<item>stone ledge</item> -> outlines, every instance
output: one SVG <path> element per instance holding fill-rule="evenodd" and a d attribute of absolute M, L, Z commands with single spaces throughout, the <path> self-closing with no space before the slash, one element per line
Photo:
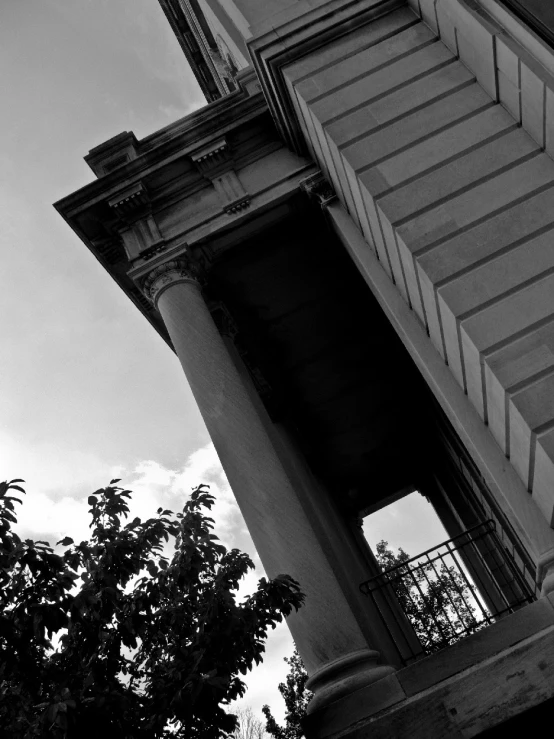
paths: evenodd
<path fill-rule="evenodd" d="M 353 730 L 340 734 L 345 739 L 360 739 L 367 736 L 369 729 L 372 739 L 409 737 L 413 739 L 442 739 L 458 737 L 469 739 L 495 727 L 529 709 L 539 705 L 554 696 L 554 627 L 550 627 L 491 658 L 406 701 L 396 709 L 388 710 Z"/>
<path fill-rule="evenodd" d="M 446 739 L 474 737 L 554 697 L 554 610 L 549 599 L 542 599 L 455 646 L 386 678 L 335 703 L 309 717 L 305 725 L 307 739 L 368 739 L 403 739 Z M 418 687 L 418 692 L 402 697 Z"/>
<path fill-rule="evenodd" d="M 413 696 L 471 667 L 479 662 L 503 651 L 549 627 L 554 626 L 554 609 L 549 599 L 545 598 L 537 601 L 504 618 L 479 632 L 465 638 L 453 646 L 406 667 L 397 673 L 399 681 L 407 696 Z"/>

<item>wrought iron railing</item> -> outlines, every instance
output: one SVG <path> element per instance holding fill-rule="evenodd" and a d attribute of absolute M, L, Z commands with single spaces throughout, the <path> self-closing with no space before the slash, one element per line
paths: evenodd
<path fill-rule="evenodd" d="M 494 521 L 489 520 L 441 544 L 378 574 L 360 585 L 362 592 L 372 599 L 390 636 L 397 647 L 400 660 L 405 664 L 451 645 L 468 635 L 476 632 L 535 599 L 524 577 L 497 535 Z"/>

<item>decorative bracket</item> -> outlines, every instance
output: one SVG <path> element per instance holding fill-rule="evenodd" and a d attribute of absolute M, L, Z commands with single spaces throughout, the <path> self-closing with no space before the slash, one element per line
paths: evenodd
<path fill-rule="evenodd" d="M 333 201 L 338 198 L 332 186 L 322 172 L 319 171 L 300 181 L 300 187 L 312 201 L 324 209 Z"/>
<path fill-rule="evenodd" d="M 252 198 L 245 190 L 235 170 L 231 152 L 224 136 L 209 144 L 193 152 L 189 155 L 202 176 L 211 181 L 223 204 L 222 209 L 229 214 L 235 214 L 249 207 Z"/>
<path fill-rule="evenodd" d="M 166 246 L 152 212 L 152 208 L 148 192 L 142 183 L 138 182 L 124 190 L 107 202 L 126 227 L 121 233 L 129 259 L 143 258 L 147 259 L 164 250 Z"/>
<path fill-rule="evenodd" d="M 151 207 L 150 200 L 146 190 L 142 183 L 138 182 L 122 191 L 108 201 L 109 206 L 113 209 L 120 219 L 131 225 L 136 219 L 143 217 L 145 213 L 151 213 Z"/>

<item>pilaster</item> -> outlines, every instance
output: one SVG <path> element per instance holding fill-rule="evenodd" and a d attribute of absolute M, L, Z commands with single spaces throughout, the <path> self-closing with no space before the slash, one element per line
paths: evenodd
<path fill-rule="evenodd" d="M 165 248 L 165 243 L 152 211 L 151 202 L 146 188 L 142 182 L 138 182 L 120 192 L 109 200 L 109 205 L 120 221 L 120 233 L 125 245 L 128 257 L 131 261 L 136 258 L 148 259 Z"/>
<path fill-rule="evenodd" d="M 222 137 L 194 151 L 190 155 L 199 172 L 212 183 L 221 201 L 223 211 L 229 214 L 234 214 L 249 207 L 251 201 L 251 197 L 244 188 L 235 170 L 229 145 L 225 137 Z"/>

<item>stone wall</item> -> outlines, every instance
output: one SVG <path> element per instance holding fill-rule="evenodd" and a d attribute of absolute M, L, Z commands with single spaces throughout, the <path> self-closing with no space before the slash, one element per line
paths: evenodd
<path fill-rule="evenodd" d="M 554 515 L 554 161 L 554 81 L 543 64 L 504 31 L 476 2 L 416 0 L 411 4 L 423 17 L 424 22 L 407 6 L 385 16 L 302 58 L 285 69 L 287 84 L 312 152 L 402 295 L 425 326 L 433 342 L 550 523 Z"/>

